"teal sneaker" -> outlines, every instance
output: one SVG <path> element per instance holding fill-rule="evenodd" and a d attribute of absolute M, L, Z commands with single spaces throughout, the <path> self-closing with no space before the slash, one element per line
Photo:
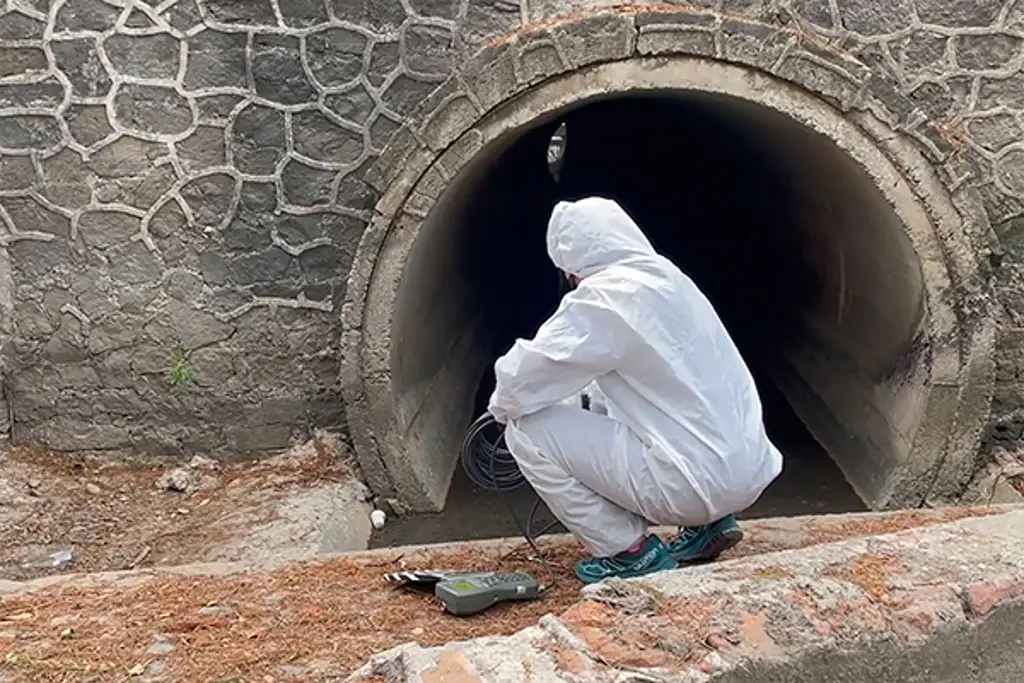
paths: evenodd
<path fill-rule="evenodd" d="M 711 561 L 736 545 L 742 540 L 743 534 L 734 515 L 729 515 L 708 525 L 681 528 L 678 536 L 668 544 L 667 549 L 672 558 L 679 563 L 687 563 Z"/>
<path fill-rule="evenodd" d="M 596 583 L 611 577 L 624 578 L 632 578 L 679 567 L 677 563 L 671 556 L 664 543 L 657 536 L 651 535 L 647 539 L 641 549 L 633 553 L 624 552 L 612 557 L 592 557 L 584 559 L 577 563 L 575 570 L 577 577 L 585 584 Z"/>

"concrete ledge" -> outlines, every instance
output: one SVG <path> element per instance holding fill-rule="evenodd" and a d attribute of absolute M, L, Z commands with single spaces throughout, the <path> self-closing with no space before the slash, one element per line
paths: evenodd
<path fill-rule="evenodd" d="M 998 514 L 912 529 L 894 534 L 856 538 L 798 550 L 787 550 L 665 573 L 640 580 L 607 582 L 584 590 L 582 600 L 558 616 L 545 616 L 537 625 L 506 637 L 481 638 L 434 648 L 406 645 L 381 654 L 349 678 L 349 682 L 440 683 L 551 681 L 776 683 L 878 681 L 893 683 L 1018 683 L 1024 676 L 1024 510 L 1015 508 Z"/>
<path fill-rule="evenodd" d="M 828 515 L 814 515 L 744 521 L 743 526 L 746 537 L 736 554 L 746 556 L 789 549 L 796 549 L 859 536 L 868 536 L 971 517 L 1002 514 L 1019 506 L 1001 505 Z M 172 576 L 222 576 L 271 570 L 283 566 L 293 566 L 299 563 L 292 557 L 279 557 L 260 562 L 214 562 L 145 568 L 133 570 L 55 575 L 27 581 L 0 581 L 0 595 L 17 595 L 57 588 L 61 589 L 95 587 L 106 584 L 115 584 L 127 587 L 136 586 L 156 578 Z M 414 566 L 428 556 L 434 561 L 472 549 L 498 555 L 510 552 L 525 543 L 520 537 L 489 540 L 408 546 L 344 553 L 322 553 L 301 563 L 330 563 L 340 559 L 384 565 L 401 562 Z M 570 535 L 549 535 L 540 540 L 543 546 L 576 543 Z M 654 529 L 665 536 L 672 534 L 672 529 Z"/>

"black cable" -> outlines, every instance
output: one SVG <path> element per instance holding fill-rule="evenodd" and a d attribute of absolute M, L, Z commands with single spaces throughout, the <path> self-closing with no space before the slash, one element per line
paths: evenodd
<path fill-rule="evenodd" d="M 467 432 L 462 447 L 461 458 L 463 468 L 471 482 L 481 488 L 497 492 L 509 492 L 517 489 L 525 483 L 525 479 L 514 458 L 504 443 L 504 427 L 494 419 L 490 413 L 486 413 L 473 422 Z"/>
<path fill-rule="evenodd" d="M 504 426 L 497 422 L 488 412 L 476 419 L 467 431 L 461 450 L 461 464 L 467 476 L 473 484 L 481 488 L 498 493 L 510 493 L 527 482 L 514 457 L 505 445 Z M 534 536 L 532 532 L 534 519 L 542 501 L 538 498 L 534 503 L 524 525 L 507 499 L 503 497 L 503 502 L 529 546 L 550 574 L 549 590 L 554 584 L 554 570 L 536 543 L 536 539 L 545 534 L 559 524 L 557 520 L 550 522 Z"/>

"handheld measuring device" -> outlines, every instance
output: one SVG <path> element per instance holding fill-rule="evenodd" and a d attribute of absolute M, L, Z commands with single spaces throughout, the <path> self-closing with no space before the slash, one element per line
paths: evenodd
<path fill-rule="evenodd" d="M 467 616 L 483 611 L 500 602 L 533 599 L 539 597 L 541 588 L 537 579 L 523 572 L 503 573 L 486 572 L 452 577 L 435 585 L 435 596 L 446 611 L 457 616 Z"/>
<path fill-rule="evenodd" d="M 433 585 L 433 592 L 445 611 L 457 616 L 469 616 L 483 611 L 501 602 L 538 599 L 543 589 L 536 577 L 524 572 L 478 572 L 424 571 L 420 572 L 402 572 L 386 575 L 385 580 L 394 583 L 423 586 Z"/>

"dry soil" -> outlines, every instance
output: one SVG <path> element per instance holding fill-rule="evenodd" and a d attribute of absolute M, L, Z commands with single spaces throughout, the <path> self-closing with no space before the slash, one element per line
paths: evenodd
<path fill-rule="evenodd" d="M 0 579 L 22 580 L 59 573 L 103 571 L 210 561 L 282 561 L 316 553 L 323 518 L 346 505 L 354 527 L 365 526 L 365 536 L 369 536 L 369 520 L 363 520 L 365 489 L 354 480 L 345 461 L 331 443 L 317 439 L 270 460 L 221 465 L 200 457 L 182 463 L 142 459 L 126 463 L 82 455 L 54 454 L 22 448 L 5 449 L 0 459 Z M 365 540 L 354 539 L 353 547 L 337 547 L 333 551 L 365 548 Z"/>

